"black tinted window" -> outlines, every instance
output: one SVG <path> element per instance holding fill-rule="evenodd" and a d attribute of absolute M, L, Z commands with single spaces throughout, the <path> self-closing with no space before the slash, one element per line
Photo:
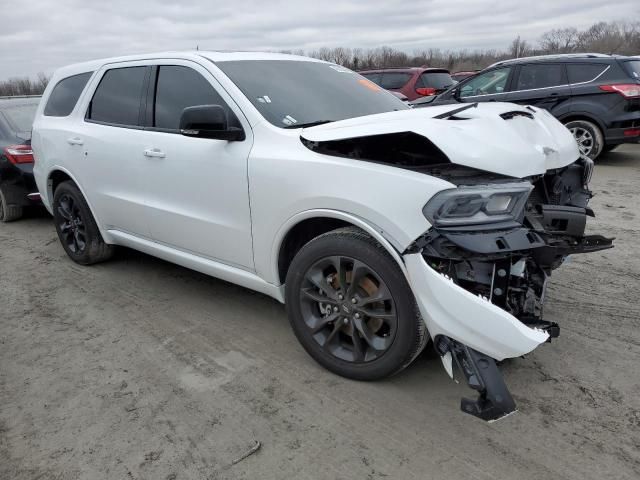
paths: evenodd
<path fill-rule="evenodd" d="M 140 103 L 147 67 L 141 67 L 128 67 L 108 70 L 103 77 L 93 97 L 88 114 L 89 119 L 102 122 L 121 125 L 139 126 Z"/>
<path fill-rule="evenodd" d="M 416 84 L 416 88 L 434 88 L 438 90 L 445 89 L 452 85 L 454 82 L 450 74 L 445 72 L 428 72 L 422 74 Z"/>
<path fill-rule="evenodd" d="M 190 68 L 181 66 L 160 66 L 157 83 L 154 122 L 154 126 L 158 128 L 178 130 L 181 114 L 184 108 L 200 105 L 221 105 L 227 112 L 230 124 L 236 126 L 235 116 L 231 113 L 226 104 L 208 81 L 197 72 Z"/>
<path fill-rule="evenodd" d="M 385 89 L 399 89 L 403 87 L 411 78 L 413 74 L 407 73 L 383 72 L 376 83 Z"/>
<path fill-rule="evenodd" d="M 625 68 L 626 68 L 628 73 L 636 80 L 640 80 L 640 60 L 632 60 L 634 61 L 630 61 L 624 62 Z"/>
<path fill-rule="evenodd" d="M 557 86 L 565 84 L 564 77 L 563 64 L 538 64 L 536 65 L 522 65 L 515 90 L 524 90 Z"/>
<path fill-rule="evenodd" d="M 69 115 L 73 110 L 80 95 L 93 72 L 88 72 L 66 78 L 57 83 L 50 95 L 44 110 L 44 116 L 56 116 L 61 117 Z"/>
<path fill-rule="evenodd" d="M 591 81 L 603 72 L 607 67 L 607 65 L 599 64 L 566 64 L 569 82 L 571 84 Z"/>

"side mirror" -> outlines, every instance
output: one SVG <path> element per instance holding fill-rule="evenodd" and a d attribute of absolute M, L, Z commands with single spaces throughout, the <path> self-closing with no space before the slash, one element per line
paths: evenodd
<path fill-rule="evenodd" d="M 233 127 L 228 125 L 228 120 L 225 109 L 219 105 L 201 105 L 184 108 L 180 120 L 179 128 L 181 133 L 186 136 L 233 141 L 241 141 L 245 139 L 245 134 L 243 128 Z"/>

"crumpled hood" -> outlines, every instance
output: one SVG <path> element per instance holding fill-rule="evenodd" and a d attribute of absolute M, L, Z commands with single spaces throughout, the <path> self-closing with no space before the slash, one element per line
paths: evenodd
<path fill-rule="evenodd" d="M 402 132 L 413 132 L 427 138 L 448 156 L 450 162 L 470 167 L 519 178 L 541 174 L 550 169 L 563 167 L 577 160 L 580 156 L 577 144 L 572 135 L 561 123 L 545 110 L 508 103 L 494 102 L 478 104 L 455 115 L 453 119 L 437 119 L 432 117 L 460 108 L 466 105 L 446 105 L 391 112 L 354 118 L 303 129 L 300 135 L 303 139 L 314 142 L 339 140 Z"/>

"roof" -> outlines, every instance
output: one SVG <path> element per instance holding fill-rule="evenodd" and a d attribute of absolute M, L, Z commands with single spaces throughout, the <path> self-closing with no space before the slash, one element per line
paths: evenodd
<path fill-rule="evenodd" d="M 219 62 L 239 60 L 278 60 L 326 62 L 308 57 L 288 54 L 267 52 L 241 51 L 190 50 L 192 51 L 172 51 L 132 55 L 123 56 L 99 59 L 70 65 L 58 69 L 55 73 L 55 77 L 65 77 L 96 70 L 107 64 L 136 61 L 162 59 L 181 59 L 200 60 L 204 58 L 208 59 L 214 62 Z"/>

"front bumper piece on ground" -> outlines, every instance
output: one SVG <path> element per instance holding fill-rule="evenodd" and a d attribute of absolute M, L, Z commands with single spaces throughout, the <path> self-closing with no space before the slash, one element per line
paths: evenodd
<path fill-rule="evenodd" d="M 480 394 L 477 400 L 463 399 L 461 405 L 463 411 L 488 421 L 496 420 L 516 411 L 516 406 L 494 361 L 524 355 L 549 339 L 549 333 L 541 329 L 529 327 L 487 299 L 477 296 L 457 285 L 445 275 L 437 272 L 428 265 L 420 253 L 404 255 L 410 282 L 422 316 L 449 375 L 453 377 L 452 362 L 456 363 L 466 378 L 468 385 Z M 453 339 L 465 339 L 463 343 Z"/>

